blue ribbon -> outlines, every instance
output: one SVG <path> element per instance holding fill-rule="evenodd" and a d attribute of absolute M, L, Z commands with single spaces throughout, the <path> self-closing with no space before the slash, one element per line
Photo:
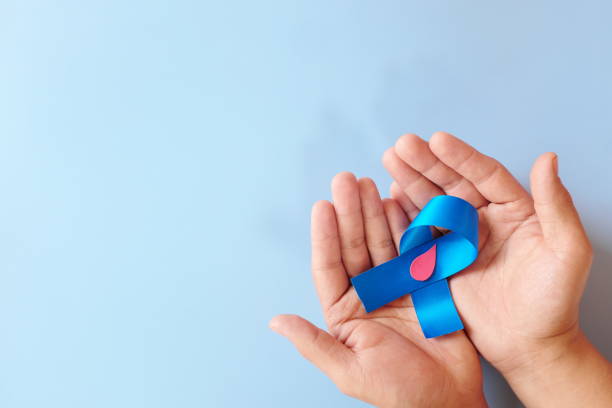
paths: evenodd
<path fill-rule="evenodd" d="M 478 213 L 472 205 L 457 197 L 444 195 L 435 197 L 427 204 L 412 222 L 402 236 L 400 243 L 400 255 L 351 279 L 353 285 L 367 312 L 373 311 L 406 294 L 411 294 L 416 313 L 425 337 L 429 338 L 439 336 L 463 329 L 463 325 L 453 301 L 448 284 L 447 278 L 469 266 L 478 256 Z M 418 281 L 412 278 L 409 271 L 413 260 L 435 244 L 437 253 L 435 268 L 430 278 L 424 281 Z M 434 239 L 431 229 L 432 225 L 452 231 L 444 235 Z"/>

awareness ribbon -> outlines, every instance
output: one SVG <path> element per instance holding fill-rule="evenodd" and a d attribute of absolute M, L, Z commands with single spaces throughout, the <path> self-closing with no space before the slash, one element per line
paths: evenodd
<path fill-rule="evenodd" d="M 475 208 L 464 200 L 453 196 L 443 195 L 432 198 L 403 233 L 400 242 L 400 255 L 351 279 L 353 285 L 367 312 L 373 311 L 406 294 L 411 294 L 412 299 L 420 325 L 426 338 L 438 337 L 464 328 L 454 304 L 448 284 L 447 278 L 469 266 L 478 256 L 478 214 Z M 410 268 L 414 259 L 431 249 L 436 246 L 435 268 L 430 277 L 422 282 L 411 277 Z M 451 231 L 446 234 L 434 239 L 431 229 L 432 226 L 440 227 Z"/>

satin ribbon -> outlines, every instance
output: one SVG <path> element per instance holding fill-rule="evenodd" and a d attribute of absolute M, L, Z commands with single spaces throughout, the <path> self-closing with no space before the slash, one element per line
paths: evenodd
<path fill-rule="evenodd" d="M 439 336 L 463 329 L 463 325 L 455 306 L 448 284 L 447 278 L 469 266 L 478 256 L 478 214 L 475 208 L 464 200 L 453 196 L 444 195 L 435 197 L 427 204 L 412 222 L 402 236 L 400 243 L 400 255 L 351 279 L 353 285 L 367 312 L 373 311 L 406 294 L 411 294 L 417 316 L 425 337 L 429 338 Z M 434 272 L 426 281 L 419 281 L 412 278 L 409 271 L 413 260 L 431 248 L 435 243 L 437 252 Z M 432 225 L 452 231 L 444 235 L 434 239 L 431 229 Z"/>

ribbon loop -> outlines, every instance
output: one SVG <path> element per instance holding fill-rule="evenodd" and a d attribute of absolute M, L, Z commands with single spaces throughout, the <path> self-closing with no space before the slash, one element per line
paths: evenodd
<path fill-rule="evenodd" d="M 478 214 L 475 208 L 467 202 L 457 197 L 444 195 L 435 197 L 428 203 L 413 221 L 404 233 L 400 241 L 400 255 L 351 279 L 353 285 L 367 312 L 373 311 L 406 294 L 411 294 L 418 318 L 426 338 L 447 334 L 463 328 L 448 286 L 447 278 L 469 266 L 478 256 Z M 435 244 L 437 253 L 435 268 L 430 278 L 424 281 L 419 281 L 412 278 L 409 272 L 412 261 Z M 432 225 L 452 231 L 434 240 L 431 230 Z"/>

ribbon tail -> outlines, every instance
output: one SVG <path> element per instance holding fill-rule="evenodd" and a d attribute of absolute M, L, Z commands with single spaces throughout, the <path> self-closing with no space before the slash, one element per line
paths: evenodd
<path fill-rule="evenodd" d="M 445 335 L 463 329 L 464 327 L 456 308 L 449 288 L 447 279 L 443 279 L 421 289 L 414 291 L 411 295 L 417 316 L 421 327 L 426 338 L 430 338 Z"/>

